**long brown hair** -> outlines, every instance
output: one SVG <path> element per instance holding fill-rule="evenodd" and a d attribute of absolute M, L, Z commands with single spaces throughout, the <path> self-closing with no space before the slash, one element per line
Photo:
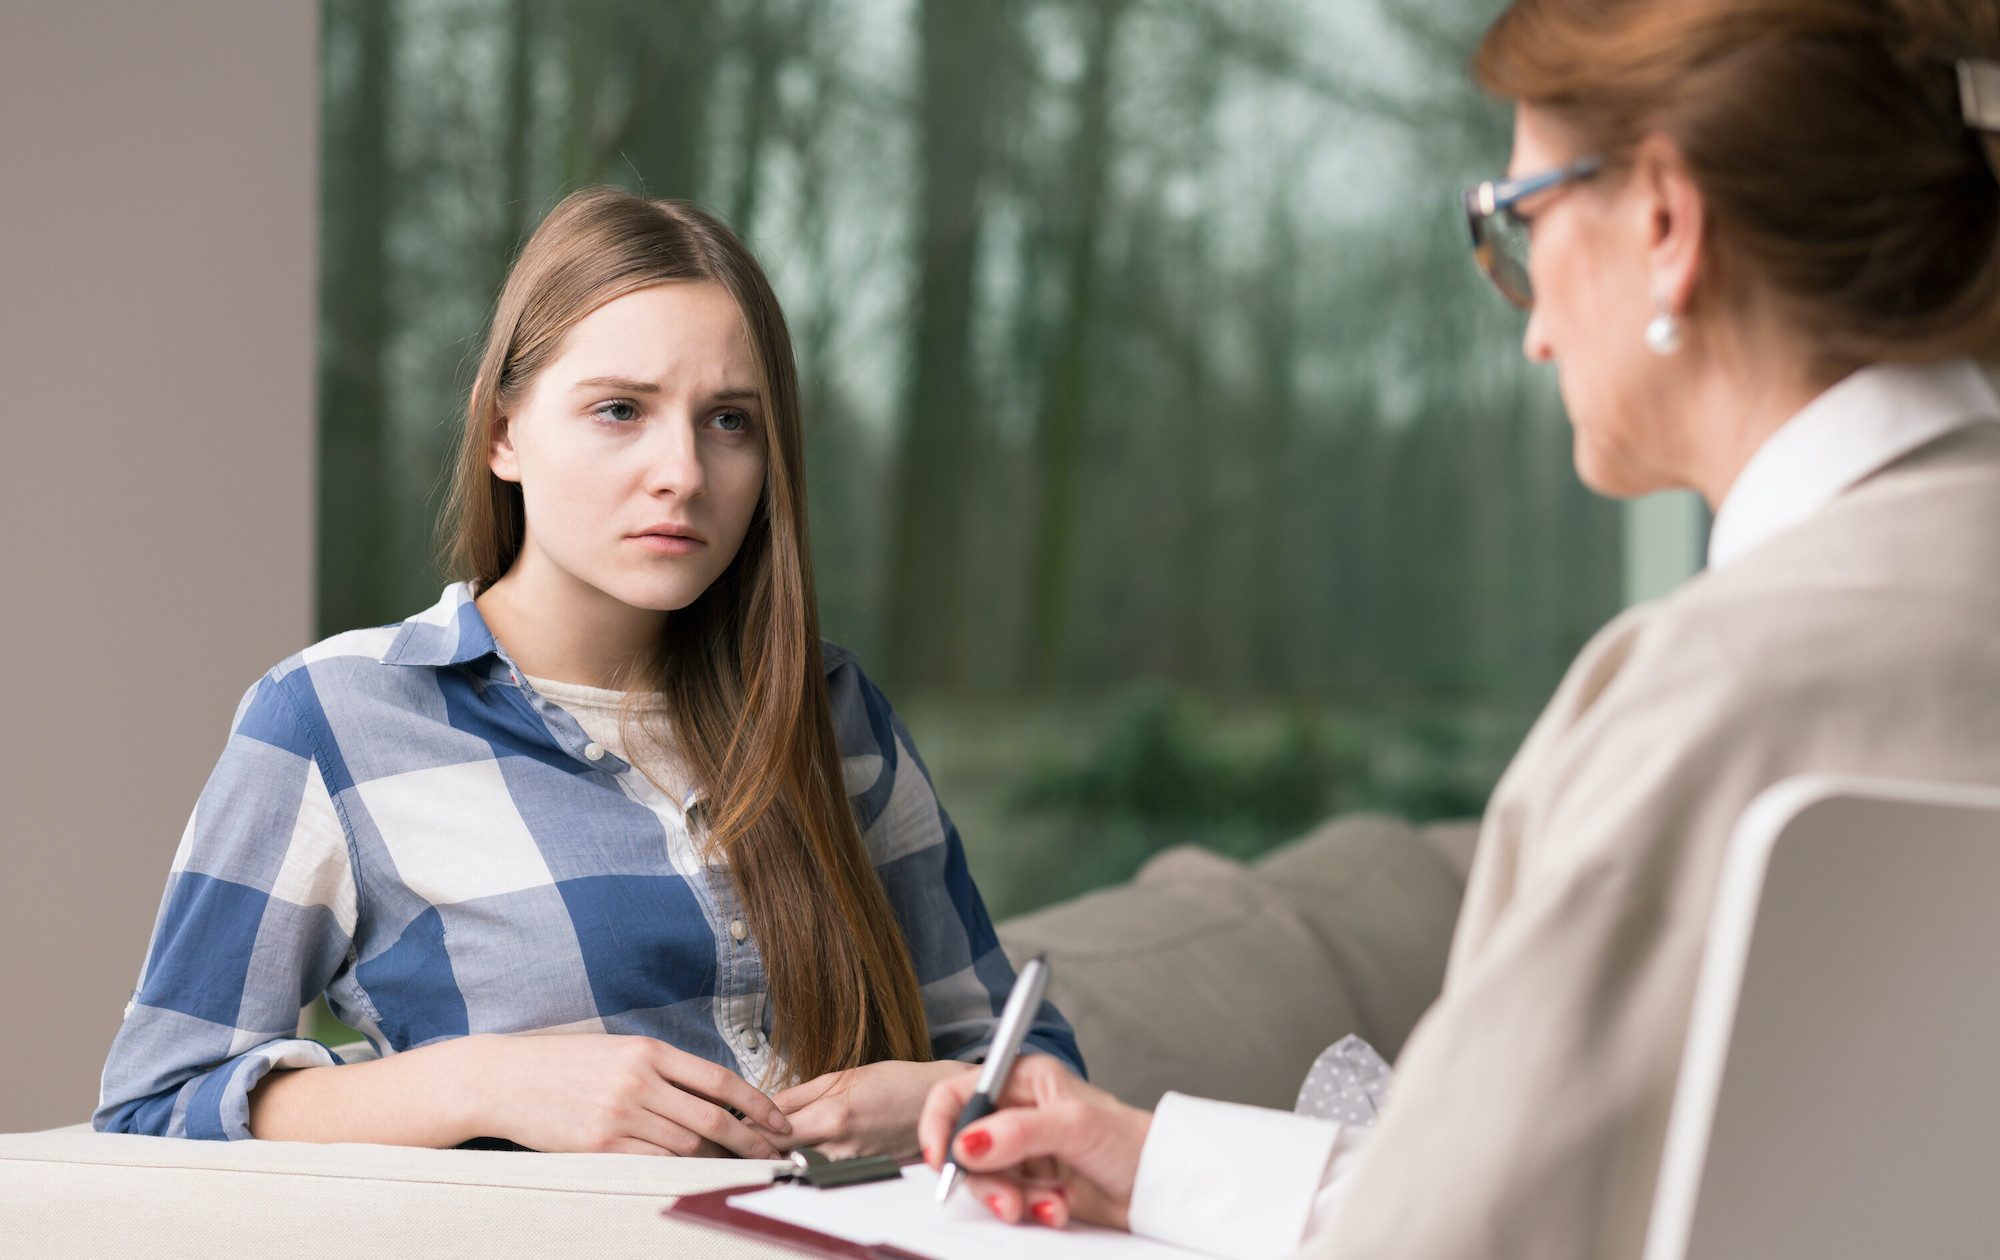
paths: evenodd
<path fill-rule="evenodd" d="M 929 1058 L 925 1014 L 906 943 L 862 843 L 845 791 L 824 674 L 808 543 L 799 398 L 792 347 L 782 311 L 759 265 L 725 225 L 693 205 L 602 187 L 572 193 L 549 214 L 523 248 L 502 289 L 467 408 L 443 535 L 453 575 L 483 590 L 509 571 L 521 549 L 526 521 L 521 488 L 492 474 L 487 463 L 498 417 L 516 409 L 536 375 L 559 354 L 568 330 L 591 311 L 624 294 L 665 282 L 709 281 L 729 291 L 742 313 L 759 371 L 767 473 L 761 502 L 732 565 L 691 605 L 668 616 L 652 659 L 635 664 L 632 691 L 660 692 L 665 703 L 649 710 L 628 699 L 622 722 L 667 746 L 666 735 L 643 724 L 661 717 L 671 726 L 671 746 L 705 793 L 706 844 L 724 855 L 747 922 L 760 945 L 773 1014 L 772 1045 L 797 1081 L 879 1060 Z"/>
<path fill-rule="evenodd" d="M 1489 93 L 1548 111 L 1591 152 L 1615 165 L 1649 132 L 1674 139 L 1710 206 L 1718 254 L 1767 284 L 1796 326 L 1813 339 L 1828 367 L 1851 368 L 1872 361 L 1918 361 L 2000 350 L 2000 139 L 1969 128 L 1962 118 L 1954 63 L 1961 58 L 2000 59 L 2000 3 L 1995 0 L 1518 0 L 1491 26 L 1475 58 L 1475 74 Z"/>

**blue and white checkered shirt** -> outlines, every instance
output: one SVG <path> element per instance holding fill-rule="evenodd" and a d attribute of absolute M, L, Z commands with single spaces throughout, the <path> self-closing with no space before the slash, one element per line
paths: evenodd
<path fill-rule="evenodd" d="M 108 1056 L 96 1129 L 216 1140 L 248 1138 L 248 1093 L 270 1069 L 341 1063 L 326 1045 L 296 1037 L 302 1007 L 320 995 L 382 1055 L 473 1032 L 602 1032 L 650 1035 L 735 1070 L 753 1083 L 775 1077 L 763 965 L 726 872 L 704 862 L 686 810 L 615 753 L 591 741 L 571 714 L 530 687 L 488 629 L 465 584 L 453 585 L 435 606 L 399 624 L 337 635 L 281 663 L 249 690 L 176 854 L 140 982 Z M 827 681 L 850 800 L 916 968 L 937 1058 L 979 1058 L 1014 976 L 967 869 L 962 846 L 901 723 L 849 653 L 827 646 Z M 1053 1006 L 1044 1005 L 1027 1043 L 1082 1068 L 1072 1031 Z"/>

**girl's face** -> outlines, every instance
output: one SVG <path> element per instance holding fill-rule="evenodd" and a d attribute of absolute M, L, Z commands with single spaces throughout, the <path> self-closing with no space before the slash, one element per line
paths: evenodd
<path fill-rule="evenodd" d="M 539 571 L 536 584 L 588 588 L 635 608 L 663 612 L 684 608 L 698 598 L 733 561 L 763 494 L 767 456 L 755 361 L 742 315 L 733 297 L 716 282 L 662 283 L 621 296 L 594 310 L 570 329 L 558 356 L 532 381 L 519 406 L 497 424 L 488 465 L 496 476 L 521 485 L 527 523 L 518 569 Z"/>

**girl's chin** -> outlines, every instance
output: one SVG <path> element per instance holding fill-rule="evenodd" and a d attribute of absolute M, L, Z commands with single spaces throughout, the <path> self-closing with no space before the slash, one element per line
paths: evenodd
<path fill-rule="evenodd" d="M 667 613 L 682 610 L 695 601 L 707 587 L 684 582 L 663 582 L 629 579 L 607 583 L 598 587 L 607 595 L 633 608 L 651 612 Z"/>

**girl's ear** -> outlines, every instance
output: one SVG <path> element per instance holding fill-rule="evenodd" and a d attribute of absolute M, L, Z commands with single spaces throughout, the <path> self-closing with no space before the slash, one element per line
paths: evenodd
<path fill-rule="evenodd" d="M 516 453 L 511 441 L 510 417 L 501 414 L 495 420 L 492 442 L 489 452 L 489 467 L 494 475 L 505 481 L 517 482 L 521 480 Z"/>

